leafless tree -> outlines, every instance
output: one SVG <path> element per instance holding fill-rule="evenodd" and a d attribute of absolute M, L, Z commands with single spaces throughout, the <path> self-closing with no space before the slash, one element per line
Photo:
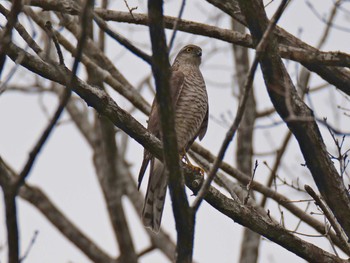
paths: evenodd
<path fill-rule="evenodd" d="M 304 42 L 300 36 L 292 35 L 279 26 L 279 22 L 293 1 L 234 0 L 230 1 L 213 0 L 195 1 L 197 10 L 212 11 L 202 23 L 182 19 L 189 1 L 179 1 L 178 17 L 166 16 L 164 11 L 169 3 L 158 0 L 149 0 L 146 6 L 144 2 L 121 1 L 125 11 L 112 10 L 113 1 L 33 0 L 15 0 L 0 2 L 1 23 L 0 36 L 0 100 L 5 100 L 7 95 L 42 97 L 47 94 L 58 99 L 57 108 L 40 106 L 49 120 L 30 152 L 23 168 L 10 166 L 6 152 L 0 152 L 0 184 L 3 196 L 6 242 L 0 243 L 0 254 L 11 263 L 29 260 L 31 249 L 36 246 L 37 231 L 29 244 L 23 244 L 18 224 L 19 200 L 23 199 L 34 206 L 64 237 L 93 262 L 138 262 L 151 252 L 158 250 L 171 262 L 192 262 L 196 237 L 196 219 L 204 201 L 225 217 L 244 227 L 238 262 L 258 262 L 262 240 L 269 240 L 309 262 L 347 262 L 350 255 L 350 206 L 348 161 L 349 143 L 349 125 L 341 124 L 349 121 L 350 69 L 350 55 L 340 51 L 321 51 L 331 32 L 337 27 L 335 22 L 338 12 L 349 12 L 346 1 L 336 0 L 326 18 L 320 17 L 320 42 L 314 47 Z M 204 178 L 179 161 L 177 149 L 173 147 L 172 118 L 172 112 L 162 107 L 164 144 L 144 128 L 151 107 L 150 103 L 155 89 L 163 101 L 169 99 L 170 53 L 187 41 L 178 37 L 185 36 L 205 47 L 202 70 L 209 90 L 220 86 L 233 87 L 231 94 L 237 105 L 217 106 L 230 111 L 214 110 L 209 121 L 227 130 L 225 138 L 209 137 L 217 147 L 217 154 L 195 142 L 188 155 L 207 172 Z M 98 183 L 102 193 L 119 254 L 113 257 L 110 252 L 93 240 L 52 201 L 42 188 L 29 182 L 40 153 L 45 154 L 44 145 L 49 141 L 54 130 L 67 122 L 61 115 L 67 113 L 69 123 L 73 123 L 92 153 L 92 162 Z M 127 154 L 137 148 L 141 152 L 142 146 L 165 163 L 169 169 L 169 188 L 176 229 L 176 238 L 170 237 L 165 227 L 157 234 L 144 228 L 150 243 L 141 250 L 134 245 L 138 237 L 133 228 L 134 221 L 139 221 L 144 196 L 136 187 L 136 173 L 141 161 Z M 224 62 L 214 67 L 234 76 L 230 83 L 224 84 L 213 74 L 209 74 L 210 66 L 206 61 L 220 53 L 231 54 L 230 63 Z M 322 114 L 322 107 L 314 107 L 313 101 L 318 100 L 328 94 L 328 105 L 324 105 L 335 117 Z M 149 71 L 138 78 L 132 76 L 133 63 L 141 64 Z M 262 89 L 271 102 L 265 109 L 259 108 Z M 125 204 L 126 198 L 139 217 L 131 219 Z M 126 54 L 133 60 L 129 63 L 117 63 Z M 220 21 L 229 21 L 232 28 L 226 29 L 220 26 Z M 317 15 L 317 8 L 305 0 L 306 6 Z M 236 160 L 229 160 L 225 155 L 230 151 Z M 345 25 L 338 30 L 349 33 Z M 0 118 L 2 127 L 10 125 Z M 215 255 L 216 251 L 209 248 L 207 253 Z M 257 81 L 257 73 L 262 76 L 263 81 Z M 230 147 L 233 140 L 235 144 L 234 152 Z M 297 222 L 294 228 L 288 221 Z M 330 246 L 323 246 L 325 239 Z"/>

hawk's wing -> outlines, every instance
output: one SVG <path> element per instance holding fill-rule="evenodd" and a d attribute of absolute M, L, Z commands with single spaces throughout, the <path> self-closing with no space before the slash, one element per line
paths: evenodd
<path fill-rule="evenodd" d="M 179 97 L 181 93 L 184 81 L 184 74 L 180 71 L 173 71 L 171 76 L 170 83 L 170 94 L 174 110 L 176 107 L 176 105 Z M 157 101 L 155 97 L 154 99 L 151 111 L 149 118 L 148 125 L 148 130 L 157 137 L 160 138 L 160 126 L 159 128 L 160 117 L 158 113 L 158 110 L 159 106 Z"/>
<path fill-rule="evenodd" d="M 180 71 L 173 71 L 170 81 L 170 93 L 172 100 L 174 110 L 175 109 L 179 96 L 180 96 L 184 81 L 184 74 Z M 148 130 L 158 138 L 160 138 L 160 131 L 159 122 L 160 120 L 158 110 L 159 106 L 155 96 L 152 106 L 151 111 L 148 122 Z M 138 187 L 139 189 L 145 172 L 149 163 L 152 158 L 152 156 L 145 148 L 144 152 L 144 156 L 142 164 L 140 170 L 138 180 Z"/>
<path fill-rule="evenodd" d="M 151 112 L 149 117 L 147 129 L 158 138 L 160 138 L 159 122 L 158 109 L 158 104 L 156 99 L 155 97 L 151 108 Z M 149 162 L 152 158 L 152 154 L 144 148 L 144 155 L 138 178 L 138 189 L 139 189 L 146 170 L 148 166 Z"/>
<path fill-rule="evenodd" d="M 202 140 L 206 133 L 207 132 L 208 124 L 209 107 L 209 104 L 207 107 L 206 114 L 202 123 L 199 131 L 198 134 L 199 139 Z"/>
<path fill-rule="evenodd" d="M 176 109 L 176 105 L 179 98 L 184 84 L 185 76 L 183 72 L 176 70 L 178 71 L 173 71 L 172 74 L 170 81 L 170 93 L 172 100 L 173 104 L 173 108 Z"/>
<path fill-rule="evenodd" d="M 209 105 L 207 108 L 206 114 L 204 118 L 200 128 L 197 134 L 188 144 L 186 148 L 186 150 L 187 152 L 192 145 L 197 137 L 199 137 L 200 140 L 202 140 L 206 133 L 208 125 Z"/>

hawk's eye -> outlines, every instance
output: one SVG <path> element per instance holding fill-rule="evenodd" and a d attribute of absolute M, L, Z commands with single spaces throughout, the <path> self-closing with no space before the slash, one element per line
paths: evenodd
<path fill-rule="evenodd" d="M 191 46 L 190 48 L 189 46 L 187 49 L 186 47 L 186 52 L 191 52 L 192 50 Z"/>

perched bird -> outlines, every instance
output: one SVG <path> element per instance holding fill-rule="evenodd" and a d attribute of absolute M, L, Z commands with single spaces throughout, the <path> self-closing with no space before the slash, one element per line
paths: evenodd
<path fill-rule="evenodd" d="M 206 88 L 204 80 L 199 68 L 202 52 L 201 48 L 195 45 L 185 45 L 179 52 L 175 59 L 171 69 L 172 73 L 170 81 L 170 92 L 175 114 L 175 128 L 179 153 L 182 158 L 198 136 L 201 141 L 207 131 L 208 121 L 208 100 Z M 150 174 L 142 215 L 143 224 L 152 229 L 155 233 L 159 231 L 164 205 L 167 188 L 168 178 L 168 174 L 162 162 L 153 156 L 145 149 L 144 154 L 144 158 L 141 167 L 138 182 L 140 187 L 141 182 L 149 162 L 151 162 Z M 158 102 L 154 99 L 148 123 L 148 130 L 161 140 L 162 136 L 160 129 L 160 117 L 158 111 Z"/>

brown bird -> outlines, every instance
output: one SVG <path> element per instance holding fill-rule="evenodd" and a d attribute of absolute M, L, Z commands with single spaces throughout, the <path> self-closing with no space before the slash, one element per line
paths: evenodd
<path fill-rule="evenodd" d="M 199 68 L 202 52 L 201 48 L 195 45 L 187 45 L 181 49 L 176 57 L 171 69 L 172 73 L 170 81 L 170 91 L 175 113 L 175 128 L 179 152 L 183 157 L 198 136 L 201 141 L 207 131 L 208 121 L 208 100 L 206 88 L 204 80 Z M 139 187 L 149 162 L 151 162 L 150 174 L 142 215 L 143 224 L 152 229 L 155 233 L 159 231 L 164 205 L 167 188 L 168 178 L 168 174 L 163 163 L 153 156 L 145 149 L 144 156 L 138 179 Z M 160 120 L 157 101 L 154 99 L 148 123 L 148 130 L 161 140 L 162 137 L 159 125 Z"/>

